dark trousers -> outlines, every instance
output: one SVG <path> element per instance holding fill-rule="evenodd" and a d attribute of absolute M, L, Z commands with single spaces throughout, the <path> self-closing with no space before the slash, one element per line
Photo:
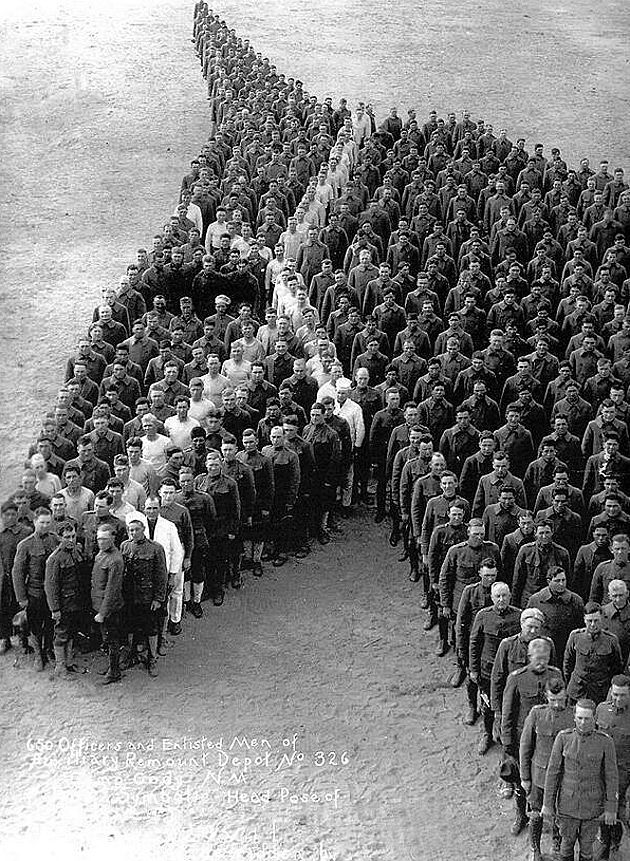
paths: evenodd
<path fill-rule="evenodd" d="M 375 465 L 375 475 L 377 483 L 376 492 L 376 505 L 378 513 L 385 513 L 386 509 L 386 491 L 387 485 L 386 464 L 386 460 L 378 460 Z"/>
<path fill-rule="evenodd" d="M 29 629 L 37 644 L 37 648 L 45 653 L 51 651 L 53 646 L 53 633 L 54 627 L 52 617 L 45 596 L 39 596 L 37 597 L 29 596 L 27 608 L 27 617 Z"/>
<path fill-rule="evenodd" d="M 18 610 L 18 606 L 16 601 L 12 582 L 10 577 L 5 576 L 2 585 L 0 593 L 0 639 L 7 639 L 11 637 L 12 631 L 12 621 L 13 617 Z"/>

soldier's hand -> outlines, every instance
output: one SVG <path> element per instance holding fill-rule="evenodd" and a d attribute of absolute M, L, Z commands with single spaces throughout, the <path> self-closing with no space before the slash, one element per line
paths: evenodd
<path fill-rule="evenodd" d="M 184 571 L 188 571 L 191 567 L 191 559 L 186 557 L 183 561 L 183 565 L 182 566 Z"/>
<path fill-rule="evenodd" d="M 450 619 L 452 614 L 451 608 L 447 607 L 442 607 L 441 609 L 441 613 L 442 617 L 446 619 Z"/>
<path fill-rule="evenodd" d="M 428 566 L 428 555 L 424 553 L 422 555 L 422 562 L 424 566 Z"/>
<path fill-rule="evenodd" d="M 28 600 L 25 601 L 20 603 L 19 605 L 22 610 L 24 610 L 27 608 L 28 604 Z"/>
<path fill-rule="evenodd" d="M 522 778 L 521 783 L 522 786 L 527 796 L 528 795 L 530 794 L 532 785 L 532 781 L 530 780 L 523 780 Z"/>
<path fill-rule="evenodd" d="M 470 674 L 470 678 L 473 683 L 478 684 L 479 680 L 479 675 L 478 673 L 474 671 L 470 671 L 469 676 Z"/>
<path fill-rule="evenodd" d="M 56 623 L 60 621 L 61 619 L 61 613 L 60 611 L 56 611 L 51 614 L 53 619 Z"/>
<path fill-rule="evenodd" d="M 402 513 L 401 516 L 401 520 L 403 524 L 406 524 L 409 519 L 409 515 L 406 513 Z"/>
<path fill-rule="evenodd" d="M 97 623 L 103 623 L 104 619 L 104 617 L 99 613 L 97 613 L 94 617 L 94 621 Z"/>
<path fill-rule="evenodd" d="M 603 813 L 602 819 L 603 823 L 608 826 L 611 826 L 615 824 L 617 819 L 615 814 L 607 811 Z"/>
<path fill-rule="evenodd" d="M 549 819 L 553 819 L 555 814 L 554 815 L 554 811 L 544 804 L 541 810 L 541 814 L 544 818 Z"/>
<path fill-rule="evenodd" d="M 161 607 L 161 602 L 156 600 L 153 600 L 151 604 L 151 611 L 155 612 L 156 611 Z"/>

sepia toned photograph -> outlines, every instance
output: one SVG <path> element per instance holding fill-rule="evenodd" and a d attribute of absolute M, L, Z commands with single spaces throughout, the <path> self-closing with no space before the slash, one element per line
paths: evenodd
<path fill-rule="evenodd" d="M 0 2 L 0 209 L 5 238 L 0 295 L 3 418 L 0 431 L 0 860 L 81 861 L 624 861 L 630 854 L 630 9 L 624 0 L 564 3 L 334 0 L 227 0 L 217 5 L 195 0 L 33 0 L 26 4 Z"/>

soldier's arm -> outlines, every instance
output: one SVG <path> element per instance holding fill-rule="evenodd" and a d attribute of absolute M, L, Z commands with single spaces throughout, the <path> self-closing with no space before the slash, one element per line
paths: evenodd
<path fill-rule="evenodd" d="M 519 748 L 519 766 L 522 783 L 532 783 L 531 764 L 536 744 L 536 733 L 535 729 L 536 717 L 537 712 L 534 708 L 527 717 L 522 731 Z"/>
<path fill-rule="evenodd" d="M 505 687 L 508 676 L 507 661 L 507 651 L 500 642 L 491 672 L 491 707 L 497 715 L 502 713 L 502 704 Z"/>
<path fill-rule="evenodd" d="M 547 769 L 545 781 L 543 801 L 543 813 L 547 812 L 551 815 L 555 814 L 556 810 L 556 800 L 562 775 L 563 767 L 563 758 L 564 736 L 561 732 L 555 739 Z"/>
<path fill-rule="evenodd" d="M 16 598 L 21 607 L 25 607 L 28 602 L 28 596 L 26 588 L 26 578 L 28 570 L 28 549 L 23 546 L 23 542 L 20 542 L 17 547 L 12 570 L 12 579 Z"/>
<path fill-rule="evenodd" d="M 422 520 L 421 535 L 421 548 L 422 556 L 426 557 L 428 553 L 430 538 L 431 535 L 434 530 L 434 512 L 435 508 L 429 500 Z"/>
<path fill-rule="evenodd" d="M 618 801 L 619 778 L 616 753 L 613 740 L 608 736 L 603 736 L 604 746 L 603 756 L 605 791 L 605 813 L 614 819 L 616 817 Z"/>
<path fill-rule="evenodd" d="M 60 610 L 60 597 L 59 566 L 56 553 L 47 559 L 45 566 L 44 590 L 50 611 L 54 614 Z"/>
<path fill-rule="evenodd" d="M 515 677 L 511 674 L 507 680 L 503 696 L 501 714 L 501 740 L 505 753 L 514 757 L 518 756 L 518 741 L 516 735 L 516 723 L 519 706 L 519 692 Z"/>
<path fill-rule="evenodd" d="M 473 501 L 472 512 L 473 517 L 477 517 L 482 516 L 485 508 L 485 494 L 481 479 L 477 487 Z"/>
<path fill-rule="evenodd" d="M 410 510 L 414 538 L 417 540 L 421 535 L 422 531 L 423 517 L 423 497 L 420 485 L 418 481 L 413 488 Z"/>
<path fill-rule="evenodd" d="M 452 590 L 453 570 L 456 563 L 451 548 L 447 553 L 441 568 L 439 576 L 439 583 L 440 603 L 443 609 L 450 609 L 452 602 Z"/>
<path fill-rule="evenodd" d="M 470 637 L 469 650 L 469 666 L 471 674 L 480 677 L 480 665 L 481 653 L 483 642 L 483 629 L 482 622 L 484 613 L 480 612 L 475 619 L 473 625 Z"/>
<path fill-rule="evenodd" d="M 168 579 L 168 574 L 165 551 L 160 544 L 155 543 L 156 551 L 154 558 L 153 575 L 153 601 L 161 604 L 165 601 L 166 595 L 166 590 Z"/>
<path fill-rule="evenodd" d="M 514 566 L 514 571 L 512 585 L 512 603 L 519 608 L 526 577 L 526 565 L 523 551 L 523 547 L 521 547 L 518 552 Z"/>
<path fill-rule="evenodd" d="M 573 631 L 569 636 L 565 649 L 563 661 L 563 674 L 566 682 L 569 683 L 572 673 L 575 667 L 575 645 Z"/>
<path fill-rule="evenodd" d="M 471 604 L 469 596 L 471 591 L 466 587 L 462 593 L 459 604 L 457 613 L 455 629 L 456 635 L 456 646 L 457 654 L 466 659 L 467 632 L 469 631 L 472 612 Z"/>

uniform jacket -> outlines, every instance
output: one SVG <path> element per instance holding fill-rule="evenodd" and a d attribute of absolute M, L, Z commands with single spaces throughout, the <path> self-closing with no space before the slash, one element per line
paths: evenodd
<path fill-rule="evenodd" d="M 573 725 L 573 712 L 571 708 L 567 707 L 559 711 L 555 710 L 546 705 L 534 705 L 525 721 L 520 740 L 520 773 L 522 781 L 530 781 L 539 788 L 544 788 L 547 767 L 556 736 L 562 730 L 571 729 Z"/>

